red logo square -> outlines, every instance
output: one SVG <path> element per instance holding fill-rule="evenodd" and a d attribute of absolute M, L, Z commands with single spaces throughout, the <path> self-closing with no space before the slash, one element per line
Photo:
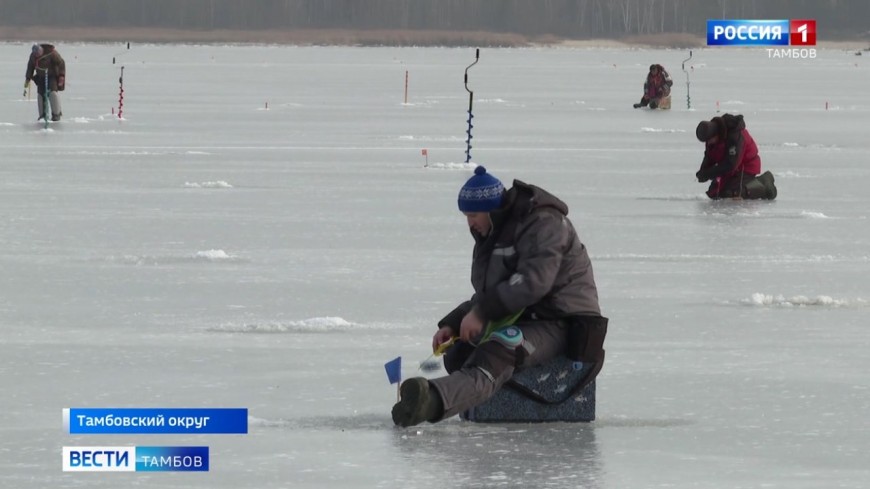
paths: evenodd
<path fill-rule="evenodd" d="M 789 26 L 790 34 L 790 45 L 795 46 L 816 46 L 816 20 L 796 20 L 792 19 Z"/>

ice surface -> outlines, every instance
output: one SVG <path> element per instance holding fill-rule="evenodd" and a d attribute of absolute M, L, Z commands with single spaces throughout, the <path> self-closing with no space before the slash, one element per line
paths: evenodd
<path fill-rule="evenodd" d="M 691 110 L 687 110 L 683 51 L 632 49 L 484 49 L 468 80 L 475 93 L 472 159 L 509 184 L 513 177 L 545 187 L 564 199 L 593 260 L 604 314 L 611 318 L 606 364 L 598 380 L 598 420 L 588 425 L 477 425 L 455 420 L 403 430 L 394 428 L 388 415 L 397 391 L 385 378 L 383 363 L 402 354 L 405 377 L 418 375 L 417 362 L 426 359 L 435 322 L 469 294 L 470 237 L 454 201 L 472 166 L 465 163 L 468 96 L 461 81 L 474 49 L 239 46 L 57 44 L 68 69 L 63 122 L 44 129 L 36 123 L 36 102 L 19 97 L 28 45 L 0 44 L 0 78 L 7 89 L 0 123 L 0 486 L 20 489 L 52 487 L 285 488 L 585 487 L 590 488 L 863 488 L 870 485 L 868 414 L 870 410 L 870 288 L 870 194 L 867 190 L 870 110 L 868 63 L 847 51 L 821 50 L 815 59 L 770 59 L 764 49 L 698 49 L 689 63 Z M 742 112 L 780 191 L 776 202 L 709 202 L 694 177 L 703 149 L 693 136 L 696 123 L 714 115 L 720 110 Z M 248 407 L 250 434 L 186 436 L 70 436 L 61 430 L 61 409 L 72 407 Z M 210 445 L 212 471 L 202 474 L 78 474 L 61 472 L 62 445 Z M 649 64 L 663 63 L 675 80 L 672 111 L 633 110 Z M 124 66 L 123 121 L 118 113 L 120 65 Z"/>

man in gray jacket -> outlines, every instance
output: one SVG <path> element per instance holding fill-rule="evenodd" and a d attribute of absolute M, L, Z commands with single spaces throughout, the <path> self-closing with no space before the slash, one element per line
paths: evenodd
<path fill-rule="evenodd" d="M 601 317 L 592 267 L 585 247 L 567 217 L 568 209 L 565 203 L 541 188 L 515 180 L 512 188 L 506 191 L 499 180 L 478 165 L 474 174 L 461 189 L 458 200 L 459 210 L 464 213 L 474 240 L 471 280 L 475 292 L 471 299 L 458 306 L 438 323 L 439 328 L 433 337 L 433 350 L 457 337 L 445 356 L 445 367 L 450 375 L 430 380 L 419 377 L 406 380 L 400 387 L 401 400 L 391 409 L 394 424 L 404 427 L 443 420 L 484 402 L 512 377 L 516 369 L 543 364 L 567 352 L 570 326 L 578 316 L 588 322 L 603 321 L 606 329 L 606 318 Z"/>

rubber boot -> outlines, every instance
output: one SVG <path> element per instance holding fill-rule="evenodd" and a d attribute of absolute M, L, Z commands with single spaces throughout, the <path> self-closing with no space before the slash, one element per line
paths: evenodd
<path fill-rule="evenodd" d="M 764 185 L 759 178 L 755 178 L 750 181 L 744 184 L 743 198 L 748 199 L 767 199 L 767 190 Z"/>
<path fill-rule="evenodd" d="M 764 187 L 766 191 L 766 199 L 773 200 L 777 197 L 777 190 L 774 181 L 775 181 L 774 177 L 770 171 L 766 171 L 756 179 L 761 182 Z"/>
<path fill-rule="evenodd" d="M 395 425 L 403 427 L 413 426 L 426 421 L 435 422 L 443 415 L 443 403 L 438 392 L 431 387 L 427 379 L 419 377 L 406 380 L 402 383 L 400 389 L 400 401 L 393 406 L 391 414 Z"/>

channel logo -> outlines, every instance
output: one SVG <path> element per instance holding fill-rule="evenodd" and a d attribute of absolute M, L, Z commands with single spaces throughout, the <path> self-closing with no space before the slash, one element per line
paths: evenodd
<path fill-rule="evenodd" d="M 816 46 L 816 20 L 738 20 L 708 19 L 707 24 L 707 46 Z"/>
<path fill-rule="evenodd" d="M 63 458 L 62 467 L 64 472 L 203 472 L 209 470 L 209 448 L 205 446 L 111 446 L 69 447 L 62 447 Z"/>
<path fill-rule="evenodd" d="M 135 447 L 119 447 L 115 446 L 95 447 L 65 447 L 63 449 L 63 472 L 72 472 L 96 471 L 103 472 L 135 472 Z"/>
<path fill-rule="evenodd" d="M 793 20 L 790 21 L 790 44 L 793 46 L 816 46 L 816 20 Z"/>

